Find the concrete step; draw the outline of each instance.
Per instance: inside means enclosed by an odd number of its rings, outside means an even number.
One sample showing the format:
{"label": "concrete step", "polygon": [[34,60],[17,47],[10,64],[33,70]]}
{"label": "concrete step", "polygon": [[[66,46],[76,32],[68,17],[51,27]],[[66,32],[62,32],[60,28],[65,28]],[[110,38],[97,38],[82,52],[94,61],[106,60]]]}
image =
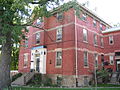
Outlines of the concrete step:
{"label": "concrete step", "polygon": [[16,85],[23,86],[27,84],[29,80],[31,80],[35,73],[36,72],[28,72],[30,73],[26,73],[24,74],[20,77],[16,79],[16,80],[11,83],[11,85]]}

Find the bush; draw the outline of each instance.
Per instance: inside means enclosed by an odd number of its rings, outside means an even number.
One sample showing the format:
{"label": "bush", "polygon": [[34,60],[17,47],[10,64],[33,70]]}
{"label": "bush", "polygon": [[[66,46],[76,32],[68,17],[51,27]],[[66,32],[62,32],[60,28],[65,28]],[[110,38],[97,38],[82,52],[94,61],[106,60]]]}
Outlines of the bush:
{"label": "bush", "polygon": [[16,80],[18,78],[22,76],[22,73],[19,73],[13,76],[12,77],[12,82]]}
{"label": "bush", "polygon": [[39,74],[35,74],[33,78],[28,82],[28,85],[36,87],[45,86],[52,86],[52,87],[57,85],[53,85],[52,82],[51,78],[49,78],[46,76],[42,76],[42,75],[38,73]]}

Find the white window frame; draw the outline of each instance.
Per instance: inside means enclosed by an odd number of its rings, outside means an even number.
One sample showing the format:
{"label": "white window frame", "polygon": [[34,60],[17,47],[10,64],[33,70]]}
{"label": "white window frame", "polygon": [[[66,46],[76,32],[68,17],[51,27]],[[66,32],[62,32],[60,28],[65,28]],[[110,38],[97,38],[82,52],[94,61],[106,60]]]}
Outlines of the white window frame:
{"label": "white window frame", "polygon": [[28,37],[25,37],[25,48],[28,48]]}
{"label": "white window frame", "polygon": [[87,32],[87,30],[85,29],[83,29],[83,41],[88,42],[88,38],[86,37],[88,37]]}
{"label": "white window frame", "polygon": [[88,76],[84,76],[84,85],[87,86],[89,85],[89,77]]}
{"label": "white window frame", "polygon": [[98,41],[97,43],[97,34],[94,34],[94,45],[97,45]]}
{"label": "white window frame", "polygon": [[[55,60],[55,65],[57,68],[61,68],[62,67],[62,50],[58,50],[56,51],[56,60]],[[61,53],[61,56],[57,57],[58,56],[58,53]],[[58,60],[60,60],[60,65],[57,64],[59,62]],[[61,60],[60,59],[61,59]]]}
{"label": "white window frame", "polygon": [[[88,59],[88,52],[86,51],[83,52],[84,56],[83,54],[84,58],[83,57],[84,61],[84,65],[85,69],[87,67],[89,67]],[[87,55],[85,55],[86,53]]]}
{"label": "white window frame", "polygon": [[100,24],[100,30],[103,30],[103,26],[104,25]]}
{"label": "white window frame", "polygon": [[25,53],[23,56],[24,63],[23,64],[24,68],[27,68],[28,64],[28,53]]}
{"label": "white window frame", "polygon": [[59,27],[56,31],[56,41],[62,41],[62,27]]}
{"label": "white window frame", "polygon": [[100,41],[101,47],[104,47],[104,42],[103,37],[100,37]]}
{"label": "white window frame", "polygon": [[93,26],[96,27],[97,25],[97,21],[95,20],[93,20]]}
{"label": "white window frame", "polygon": [[[35,34],[35,40],[36,44],[40,44],[40,32],[39,32]],[[39,35],[39,36],[38,37],[38,35]]]}
{"label": "white window frame", "polygon": [[114,56],[112,55],[109,56],[110,65],[114,65]]}
{"label": "white window frame", "polygon": [[95,67],[98,67],[98,54],[96,53],[95,52],[94,57]]}
{"label": "white window frame", "polygon": [[87,19],[87,15],[83,13],[82,16],[82,20],[86,21]]}
{"label": "white window frame", "polygon": [[59,12],[58,14],[57,12],[57,20],[59,20],[59,21],[63,20],[63,13]]}
{"label": "white window frame", "polygon": [[[110,36],[109,37],[109,45],[113,45],[114,44],[114,40],[112,35]],[[112,44],[111,42],[112,40]]]}

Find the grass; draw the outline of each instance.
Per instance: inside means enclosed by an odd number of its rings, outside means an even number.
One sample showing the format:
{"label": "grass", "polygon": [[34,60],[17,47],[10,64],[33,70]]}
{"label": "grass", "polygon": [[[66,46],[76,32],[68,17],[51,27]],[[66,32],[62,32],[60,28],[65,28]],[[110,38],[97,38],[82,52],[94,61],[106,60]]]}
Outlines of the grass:
{"label": "grass", "polygon": [[[95,88],[34,88],[20,87],[12,87],[12,90],[95,90]],[[120,90],[120,88],[99,88],[96,90]],[[7,90],[9,89],[5,89],[3,90]]]}

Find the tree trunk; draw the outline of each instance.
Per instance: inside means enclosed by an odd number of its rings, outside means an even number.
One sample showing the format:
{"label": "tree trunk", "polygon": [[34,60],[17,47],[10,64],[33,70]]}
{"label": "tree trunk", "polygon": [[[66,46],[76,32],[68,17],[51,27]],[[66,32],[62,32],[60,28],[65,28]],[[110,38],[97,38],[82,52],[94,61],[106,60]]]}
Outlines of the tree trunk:
{"label": "tree trunk", "polygon": [[10,32],[7,36],[6,41],[2,46],[1,54],[0,63],[0,90],[3,90],[3,88],[10,86],[10,81],[11,83],[10,76],[10,69],[11,55],[11,37]]}

